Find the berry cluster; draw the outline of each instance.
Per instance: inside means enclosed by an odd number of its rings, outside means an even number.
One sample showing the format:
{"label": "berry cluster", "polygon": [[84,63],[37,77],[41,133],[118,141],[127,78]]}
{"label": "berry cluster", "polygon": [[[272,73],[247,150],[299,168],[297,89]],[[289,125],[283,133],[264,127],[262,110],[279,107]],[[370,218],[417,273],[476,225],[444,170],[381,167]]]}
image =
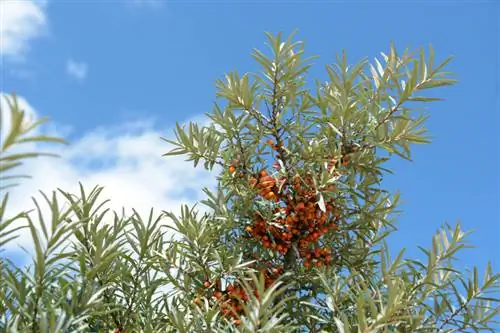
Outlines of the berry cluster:
{"label": "berry cluster", "polygon": [[[278,204],[274,211],[275,215],[271,220],[267,220],[258,213],[254,215],[254,223],[244,229],[249,233],[265,247],[285,255],[290,249],[293,243],[298,243],[300,257],[305,258],[304,264],[306,268],[311,267],[311,251],[316,254],[313,261],[317,267],[331,262],[331,250],[319,246],[321,237],[330,230],[336,228],[339,215],[338,211],[334,208],[332,199],[326,200],[324,212],[316,202],[316,192],[311,175],[307,175],[303,181],[299,176],[293,177],[291,184],[285,178],[275,179],[264,170],[259,173],[258,178],[254,177],[250,178],[250,185],[258,189],[258,194],[268,200],[272,200]],[[331,186],[326,191],[333,191],[335,187]],[[280,164],[275,164],[276,169]]]}
{"label": "berry cluster", "polygon": [[320,267],[326,264],[330,264],[332,261],[332,253],[330,249],[326,248],[321,248],[317,247],[312,251],[308,251],[310,252],[305,253],[304,258],[305,256],[304,265],[307,268],[311,268],[313,265],[317,267]]}
{"label": "berry cluster", "polygon": [[[213,283],[206,281],[202,284],[204,288],[199,292],[204,296],[199,296],[195,298],[194,303],[201,306],[202,302],[202,297],[213,303],[219,302],[222,316],[233,319],[233,322],[237,325],[241,324],[240,317],[244,312],[243,304],[249,300],[249,296],[241,284],[237,282],[231,284],[227,284],[223,290],[221,287],[221,281],[220,279]],[[283,272],[283,268],[270,268],[266,269],[260,269],[261,273],[264,275],[266,288],[272,285]],[[253,288],[253,293],[256,298],[261,298],[256,288]]]}
{"label": "berry cluster", "polygon": [[[259,195],[269,200],[277,201],[278,197],[277,196],[278,190],[279,190],[277,181],[273,177],[268,174],[266,170],[262,170],[259,174],[259,178],[251,177],[249,182],[252,187],[256,187],[259,191]],[[282,182],[286,179],[283,178],[279,180]]]}

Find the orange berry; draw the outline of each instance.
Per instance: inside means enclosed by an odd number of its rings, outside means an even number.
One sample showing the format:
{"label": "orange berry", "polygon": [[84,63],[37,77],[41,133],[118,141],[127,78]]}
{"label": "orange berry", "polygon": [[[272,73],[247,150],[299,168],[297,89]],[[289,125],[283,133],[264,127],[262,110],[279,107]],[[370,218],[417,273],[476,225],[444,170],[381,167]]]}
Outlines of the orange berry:
{"label": "orange berry", "polygon": [[251,226],[247,226],[245,229],[247,232],[252,233],[253,232],[253,228]]}
{"label": "orange berry", "polygon": [[295,207],[296,212],[298,210],[302,210],[306,207],[305,206],[303,202],[299,202]]}
{"label": "orange berry", "polygon": [[272,139],[268,139],[267,142],[267,144],[272,146],[273,144],[274,146],[274,141]]}
{"label": "orange berry", "polygon": [[310,268],[311,267],[311,263],[310,262],[306,260],[305,262],[304,260],[304,265],[306,268]]}
{"label": "orange berry", "polygon": [[274,192],[268,192],[264,197],[269,200],[271,200],[275,198],[276,198],[276,196]]}
{"label": "orange berry", "polygon": [[276,183],[273,177],[269,176],[265,176],[261,178],[258,187],[260,188],[264,188],[262,189],[273,187]]}
{"label": "orange berry", "polygon": [[317,261],[316,264],[317,267],[321,267],[323,263],[321,261]]}
{"label": "orange berry", "polygon": [[230,165],[232,166],[229,167],[229,171],[231,174],[235,172],[236,170],[235,166]]}
{"label": "orange berry", "polygon": [[208,280],[203,283],[203,284],[205,288],[209,288],[211,285],[211,284]]}
{"label": "orange berry", "polygon": [[267,176],[268,175],[266,170],[262,170],[260,173],[260,176],[263,177]]}

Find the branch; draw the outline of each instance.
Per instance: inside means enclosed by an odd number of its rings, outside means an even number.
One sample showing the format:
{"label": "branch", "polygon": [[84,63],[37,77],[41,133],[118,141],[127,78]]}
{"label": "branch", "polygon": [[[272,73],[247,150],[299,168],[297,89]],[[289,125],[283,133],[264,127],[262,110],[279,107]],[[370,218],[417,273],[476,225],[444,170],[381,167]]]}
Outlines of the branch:
{"label": "branch", "polygon": [[390,111],[375,127],[375,131],[376,130],[382,125],[387,122],[392,115],[396,112],[397,112],[399,108],[404,102],[404,100],[400,100]]}
{"label": "branch", "polygon": [[457,309],[446,318],[437,329],[436,332],[437,333],[441,332],[444,327],[451,321],[461,312],[463,311],[470,302],[472,299],[468,300],[465,302]]}

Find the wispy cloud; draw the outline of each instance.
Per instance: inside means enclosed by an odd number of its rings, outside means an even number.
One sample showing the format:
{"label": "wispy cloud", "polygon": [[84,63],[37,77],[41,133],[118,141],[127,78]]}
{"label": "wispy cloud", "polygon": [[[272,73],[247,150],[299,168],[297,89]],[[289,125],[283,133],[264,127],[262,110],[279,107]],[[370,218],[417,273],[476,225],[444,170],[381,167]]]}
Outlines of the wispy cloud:
{"label": "wispy cloud", "polygon": [[[50,197],[52,191],[60,188],[73,194],[79,194],[78,182],[82,182],[88,194],[95,185],[105,186],[100,200],[111,199],[106,207],[121,213],[122,207],[126,207],[125,214],[130,215],[133,208],[145,218],[153,206],[158,215],[162,210],[178,212],[181,204],[193,204],[203,197],[201,186],[215,187],[215,179],[207,171],[193,168],[192,163],[185,162],[183,157],[160,157],[170,148],[159,137],[169,137],[170,131],[160,132],[153,127],[154,121],[142,121],[120,124],[113,127],[102,127],[86,133],[71,142],[69,146],[45,146],[44,151],[49,150],[61,156],[60,158],[45,157],[26,162],[16,173],[29,174],[33,179],[22,180],[21,185],[10,189],[6,217],[11,217],[19,212],[35,208],[31,197],[36,198],[43,210],[47,221],[51,221],[50,212],[39,192],[41,190]],[[31,248],[30,234],[23,230],[23,236],[8,244],[10,252],[20,245]],[[37,118],[37,112],[22,97],[19,104],[33,117]],[[40,151],[40,147],[32,145],[26,149]],[[6,106],[2,96],[2,110]],[[2,126],[9,122],[6,118]],[[37,220],[36,213],[32,219]],[[63,198],[59,195],[59,199],[63,202]]]}
{"label": "wispy cloud", "polygon": [[29,49],[29,43],[33,40],[40,36],[45,32],[47,25],[47,20],[45,12],[45,2],[33,0],[11,1],[2,0],[0,3],[0,55],[11,59],[18,60],[23,58],[25,54]]}
{"label": "wispy cloud", "polygon": [[88,71],[88,65],[84,62],[78,61],[72,60],[74,59],[69,59],[66,64],[66,70],[67,74],[76,79],[80,81],[84,80],[86,78]]}

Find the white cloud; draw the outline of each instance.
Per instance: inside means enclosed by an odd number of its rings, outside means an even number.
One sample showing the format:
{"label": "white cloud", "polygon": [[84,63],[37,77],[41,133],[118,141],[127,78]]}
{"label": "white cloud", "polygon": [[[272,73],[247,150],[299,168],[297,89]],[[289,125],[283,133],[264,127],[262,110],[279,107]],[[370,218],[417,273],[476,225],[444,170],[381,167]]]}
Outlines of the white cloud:
{"label": "white cloud", "polygon": [[29,42],[42,35],[45,31],[47,25],[47,21],[44,9],[45,5],[43,2],[34,0],[0,0],[0,55],[10,58],[22,58],[25,53],[29,48]]}
{"label": "white cloud", "polygon": [[[146,219],[152,206],[158,215],[162,210],[178,212],[182,203],[191,205],[203,197],[201,186],[214,187],[216,177],[200,168],[195,169],[191,162],[185,162],[183,157],[160,157],[170,148],[159,137],[169,137],[172,132],[166,131],[159,132],[152,126],[152,122],[145,121],[118,125],[112,128],[99,128],[84,134],[67,146],[50,145],[51,151],[60,154],[60,158],[43,157],[26,162],[16,173],[22,172],[31,175],[32,179],[22,180],[21,185],[10,189],[6,217],[10,217],[21,211],[35,208],[31,199],[33,195],[44,209],[44,214],[50,214],[38,191],[42,190],[47,195],[58,188],[79,195],[78,182],[82,181],[87,193],[96,185],[105,186],[99,200],[111,199],[106,206],[118,212],[125,206],[127,215],[131,213],[133,207]],[[31,247],[31,238],[26,230],[22,237],[8,244],[10,250],[19,245]],[[36,116],[36,111],[23,99],[19,100],[32,115]],[[2,110],[6,106],[2,96]],[[4,126],[8,119],[3,118]],[[38,148],[31,145],[28,149]]]}
{"label": "white cloud", "polygon": [[86,63],[73,60],[74,59],[70,59],[67,61],[66,68],[67,74],[75,78],[80,81],[84,79],[87,75],[88,71],[88,67]]}

